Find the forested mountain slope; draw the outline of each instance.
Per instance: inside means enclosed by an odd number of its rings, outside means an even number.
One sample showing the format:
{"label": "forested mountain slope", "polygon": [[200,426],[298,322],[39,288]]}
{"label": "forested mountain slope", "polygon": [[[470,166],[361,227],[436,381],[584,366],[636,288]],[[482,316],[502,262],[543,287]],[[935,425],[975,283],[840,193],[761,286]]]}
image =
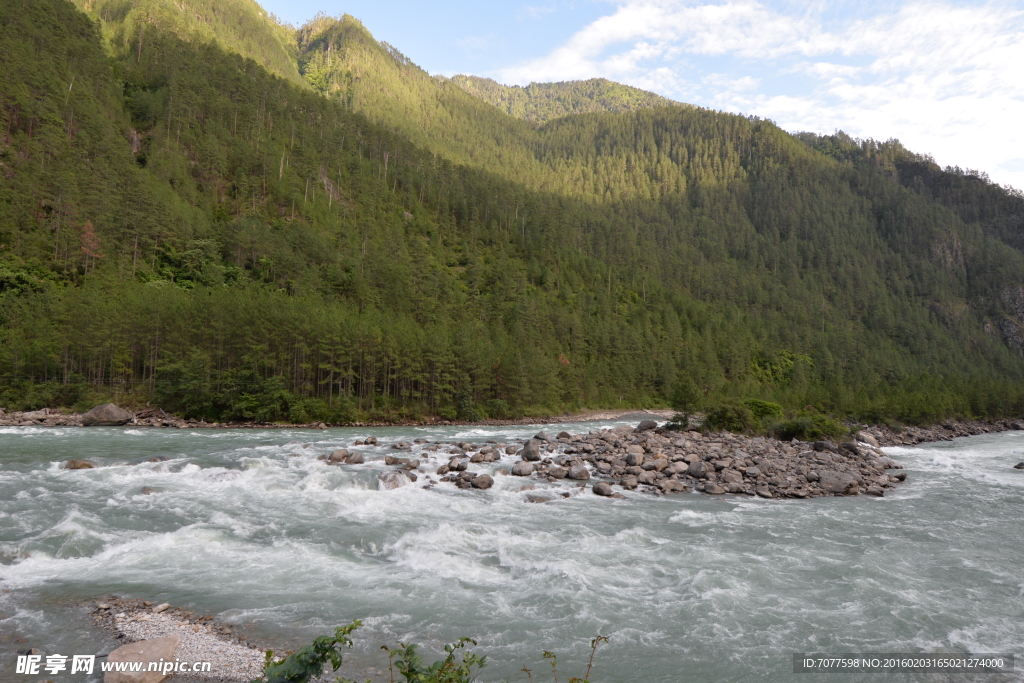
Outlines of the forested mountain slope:
{"label": "forested mountain slope", "polygon": [[[0,371],[7,405],[69,404],[109,390],[206,417],[293,420],[433,414],[465,417],[656,402],[682,390],[709,402],[736,395],[875,417],[921,420],[949,414],[1021,412],[1024,363],[1012,333],[1021,323],[1013,293],[1024,281],[1013,195],[988,184],[976,192],[939,190],[947,174],[894,144],[793,137],[766,121],[682,106],[565,116],[540,125],[507,115],[448,81],[436,80],[372,37],[354,20],[320,18],[298,31],[294,66],[306,83],[274,74],[229,41],[211,42],[157,23],[142,25],[141,46],[123,39],[124,17],[102,24],[64,0],[41,0],[22,7],[0,6],[0,124],[4,133],[0,157]],[[1007,208],[979,215],[970,207],[998,195]],[[901,169],[923,165],[932,175],[918,183]]]}
{"label": "forested mountain slope", "polygon": [[508,86],[500,84],[493,80],[470,75],[456,75],[450,80],[468,93],[491,104],[511,116],[541,123],[572,114],[609,112],[618,113],[659,106],[682,105],[655,94],[599,78],[580,81],[549,83],[532,83],[527,86]]}
{"label": "forested mountain slope", "polygon": [[182,39],[197,43],[215,42],[224,49],[254,60],[270,72],[299,84],[304,83],[297,69],[295,36],[293,30],[276,22],[253,0],[73,0],[77,6],[101,19],[111,47],[127,56],[134,51],[137,63],[147,46],[145,35],[147,30],[155,29],[164,34],[172,34]]}

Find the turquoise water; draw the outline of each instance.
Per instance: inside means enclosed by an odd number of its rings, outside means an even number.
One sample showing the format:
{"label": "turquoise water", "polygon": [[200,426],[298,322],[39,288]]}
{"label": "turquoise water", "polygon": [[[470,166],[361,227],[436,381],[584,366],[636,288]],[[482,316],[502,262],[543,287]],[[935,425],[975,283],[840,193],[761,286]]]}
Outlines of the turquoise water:
{"label": "turquoise water", "polygon": [[[499,441],[530,437],[539,427],[304,430],[189,430],[0,428],[0,669],[0,679],[15,681],[13,651],[34,646],[46,654],[109,652],[109,637],[88,627],[85,612],[73,604],[112,593],[180,605],[248,627],[253,636],[292,645],[359,617],[367,624],[357,634],[353,662],[387,669],[378,647],[399,640],[421,642],[429,653],[464,635],[474,637],[491,662],[480,679],[524,681],[523,665],[542,681],[544,649],[558,653],[561,680],[582,674],[593,635],[606,635],[592,674],[593,681],[793,681],[792,652],[1024,652],[1024,472],[1011,467],[1024,458],[1024,433],[1012,432],[890,450],[907,468],[908,482],[882,499],[865,497],[780,501],[687,494],[661,498],[630,492],[624,500],[601,499],[568,483],[553,487],[572,495],[546,504],[526,503],[520,478],[497,476],[494,489],[462,491],[446,484],[428,490],[416,485],[380,491],[375,475],[391,442],[413,439]],[[366,465],[328,467],[316,457],[373,433],[382,441],[379,448],[364,448]],[[58,468],[68,458],[94,458],[103,468],[73,471]],[[576,434],[601,425],[588,423],[563,426]],[[844,680],[883,680],[877,675],[844,674]],[[162,463],[124,464],[153,456],[169,457]],[[491,473],[512,463],[470,466]],[[78,674],[53,680],[88,681]]]}

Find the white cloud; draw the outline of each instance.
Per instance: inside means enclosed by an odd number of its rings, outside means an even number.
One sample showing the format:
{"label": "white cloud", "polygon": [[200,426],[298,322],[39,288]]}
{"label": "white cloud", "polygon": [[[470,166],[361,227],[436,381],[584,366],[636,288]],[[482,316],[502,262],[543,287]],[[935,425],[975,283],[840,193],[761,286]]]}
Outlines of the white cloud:
{"label": "white cloud", "polygon": [[500,79],[512,83],[606,77],[700,105],[772,118],[786,129],[830,132],[838,127],[856,136],[901,139],[908,148],[933,154],[939,162],[986,170],[997,181],[1024,187],[1020,155],[1024,142],[1020,121],[1024,120],[1024,12],[1015,4],[956,5],[943,2],[910,2],[871,16],[846,16],[826,23],[821,5],[797,13],[787,5],[775,7],[753,1],[687,2],[680,0],[621,0],[613,13],[594,21],[546,56],[499,72]]}

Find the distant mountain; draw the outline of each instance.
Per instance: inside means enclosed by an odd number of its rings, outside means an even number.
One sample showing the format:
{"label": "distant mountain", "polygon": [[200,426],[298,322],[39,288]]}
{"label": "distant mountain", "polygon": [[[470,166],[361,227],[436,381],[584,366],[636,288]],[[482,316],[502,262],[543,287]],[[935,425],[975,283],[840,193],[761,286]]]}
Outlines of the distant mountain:
{"label": "distant mountain", "polygon": [[586,80],[551,83],[532,83],[527,86],[508,86],[500,84],[493,80],[469,75],[456,75],[451,81],[470,94],[481,99],[513,117],[541,123],[572,114],[581,114],[602,112],[621,113],[639,109],[666,106],[685,106],[659,95],[599,78]]}
{"label": "distant mountain", "polygon": [[[458,79],[490,94],[487,102],[452,80],[432,77],[350,17],[319,17],[294,32],[246,0],[76,0],[39,0],[0,7],[0,406],[85,405],[106,395],[216,419],[344,420],[357,418],[498,417],[597,406],[651,405],[671,399],[706,406],[753,398],[776,401],[795,415],[809,406],[862,419],[930,420],[946,416],[1024,414],[1024,197],[973,173],[943,168],[893,142],[787,133],[768,121],[666,102],[636,90],[601,81],[502,90],[479,79]],[[491,104],[506,96],[517,117]]]}

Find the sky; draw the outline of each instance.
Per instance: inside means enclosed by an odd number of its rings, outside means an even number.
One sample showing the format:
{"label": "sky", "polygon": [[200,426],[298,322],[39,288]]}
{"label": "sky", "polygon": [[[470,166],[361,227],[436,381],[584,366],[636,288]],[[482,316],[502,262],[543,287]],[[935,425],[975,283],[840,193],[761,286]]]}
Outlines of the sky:
{"label": "sky", "polygon": [[838,129],[858,138],[898,139],[912,151],[932,155],[938,163],[986,172],[994,182],[1024,189],[1024,2],[861,1],[795,2],[640,0],[433,1],[429,0],[260,0],[266,10],[297,26],[321,11],[331,15],[351,14],[361,20],[378,40],[387,41],[432,74],[476,74],[510,85],[603,77],[703,107],[771,119],[786,130],[830,133]]}

